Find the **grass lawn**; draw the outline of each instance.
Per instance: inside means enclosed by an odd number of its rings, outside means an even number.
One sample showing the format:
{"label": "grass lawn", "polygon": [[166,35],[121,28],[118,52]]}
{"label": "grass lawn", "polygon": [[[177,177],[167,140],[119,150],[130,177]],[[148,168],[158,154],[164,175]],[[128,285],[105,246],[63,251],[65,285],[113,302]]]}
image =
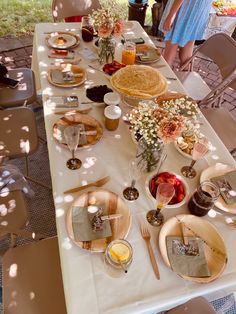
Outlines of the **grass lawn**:
{"label": "grass lawn", "polygon": [[[17,36],[32,33],[34,30],[35,24],[41,22],[52,22],[51,7],[52,0],[0,0],[0,37],[5,36]],[[151,24],[151,7],[155,0],[149,0],[149,7],[147,13],[146,20],[148,24]],[[127,13],[128,11],[128,0],[118,0],[122,5],[127,6]],[[111,0],[102,0],[105,1],[113,1]]]}

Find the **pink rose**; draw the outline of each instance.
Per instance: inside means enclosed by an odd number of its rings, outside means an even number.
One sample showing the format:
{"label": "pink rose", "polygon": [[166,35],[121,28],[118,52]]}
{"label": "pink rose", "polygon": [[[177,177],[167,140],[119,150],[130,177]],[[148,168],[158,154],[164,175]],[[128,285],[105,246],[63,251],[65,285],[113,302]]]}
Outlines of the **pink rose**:
{"label": "pink rose", "polygon": [[161,123],[158,133],[159,135],[165,143],[169,143],[175,141],[177,137],[179,137],[181,134],[183,130],[184,126],[184,119],[181,117],[174,117],[176,118],[168,119],[163,119],[163,121]]}
{"label": "pink rose", "polygon": [[117,21],[114,26],[114,35],[117,37],[119,37],[121,34],[123,30],[123,22],[121,21]]}
{"label": "pink rose", "polygon": [[112,31],[112,29],[104,26],[103,27],[99,27],[98,32],[98,36],[100,37],[107,38],[111,35]]}

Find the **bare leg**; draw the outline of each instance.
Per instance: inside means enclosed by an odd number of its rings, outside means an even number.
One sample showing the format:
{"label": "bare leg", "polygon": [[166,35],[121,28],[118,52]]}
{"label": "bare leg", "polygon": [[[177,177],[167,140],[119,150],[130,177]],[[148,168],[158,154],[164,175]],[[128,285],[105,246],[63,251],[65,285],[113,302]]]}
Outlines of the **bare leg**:
{"label": "bare leg", "polygon": [[170,42],[169,40],[165,42],[165,44],[164,57],[167,62],[171,67],[175,59],[178,47],[178,44],[171,44],[171,40]]}
{"label": "bare leg", "polygon": [[[190,59],[193,53],[194,43],[194,41],[189,41],[184,47],[180,47],[179,50],[180,66],[182,66],[186,61]],[[188,67],[185,69],[183,70],[187,70],[189,69]],[[190,65],[189,66],[190,68]]]}

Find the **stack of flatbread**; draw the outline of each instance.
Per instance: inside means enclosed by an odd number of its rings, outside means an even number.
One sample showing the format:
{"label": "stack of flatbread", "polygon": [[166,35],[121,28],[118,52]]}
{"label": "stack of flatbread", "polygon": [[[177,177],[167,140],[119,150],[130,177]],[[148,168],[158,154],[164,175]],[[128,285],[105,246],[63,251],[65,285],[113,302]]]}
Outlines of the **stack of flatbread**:
{"label": "stack of flatbread", "polygon": [[153,98],[159,96],[163,94],[167,91],[167,82],[166,80],[159,71],[151,67],[144,65],[129,65],[123,68],[122,68],[112,75],[111,80],[111,84],[118,92],[127,96],[135,97],[144,99],[148,99]]}

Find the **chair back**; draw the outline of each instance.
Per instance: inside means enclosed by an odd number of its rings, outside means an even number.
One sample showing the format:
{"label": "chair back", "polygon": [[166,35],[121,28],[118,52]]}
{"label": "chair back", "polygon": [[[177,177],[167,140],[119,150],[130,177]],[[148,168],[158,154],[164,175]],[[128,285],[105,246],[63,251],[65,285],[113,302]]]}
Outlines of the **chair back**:
{"label": "chair back", "polygon": [[76,16],[82,16],[87,15],[92,13],[92,10],[96,10],[100,8],[101,8],[101,6],[98,0],[92,0],[88,1],[84,0],[53,0],[52,5],[52,12],[53,18],[55,22],[62,19],[69,17]]}
{"label": "chair back", "polygon": [[3,298],[4,314],[18,314],[22,313],[27,314],[39,314],[46,313],[67,314],[66,309],[62,279],[58,246],[58,242],[57,238],[49,238],[51,239],[42,240],[38,242],[16,247],[7,251],[3,257]]}
{"label": "chair back", "polygon": [[222,76],[223,80],[231,75],[235,71],[236,67],[236,41],[231,38],[231,37],[224,33],[217,33],[209,38],[196,50],[195,55],[198,51],[203,54],[212,60],[218,66]]}

